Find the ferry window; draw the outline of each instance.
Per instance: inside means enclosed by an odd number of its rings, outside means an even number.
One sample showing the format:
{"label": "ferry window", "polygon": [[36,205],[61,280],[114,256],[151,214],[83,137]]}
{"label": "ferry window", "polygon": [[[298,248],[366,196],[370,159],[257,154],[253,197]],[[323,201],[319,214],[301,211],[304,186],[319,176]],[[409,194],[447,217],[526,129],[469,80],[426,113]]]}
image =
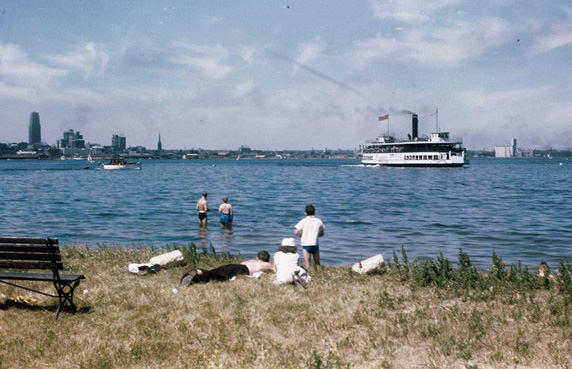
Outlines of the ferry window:
{"label": "ferry window", "polygon": [[427,160],[427,156],[425,154],[423,157],[423,160]]}

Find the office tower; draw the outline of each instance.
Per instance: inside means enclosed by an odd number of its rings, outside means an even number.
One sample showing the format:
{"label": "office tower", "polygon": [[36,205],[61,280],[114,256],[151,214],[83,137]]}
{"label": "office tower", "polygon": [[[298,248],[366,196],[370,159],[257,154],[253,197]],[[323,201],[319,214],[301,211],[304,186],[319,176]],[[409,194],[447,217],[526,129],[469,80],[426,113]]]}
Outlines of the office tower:
{"label": "office tower", "polygon": [[40,122],[39,113],[35,112],[30,113],[29,130],[29,144],[31,145],[36,144],[40,144],[41,142],[41,129]]}
{"label": "office tower", "polygon": [[126,139],[124,135],[117,134],[113,134],[112,137],[112,146],[115,151],[122,151],[126,150]]}
{"label": "office tower", "polygon": [[71,129],[63,133],[63,138],[61,141],[61,148],[85,148],[85,141],[83,137],[83,134],[82,136],[78,130],[77,132],[72,129]]}

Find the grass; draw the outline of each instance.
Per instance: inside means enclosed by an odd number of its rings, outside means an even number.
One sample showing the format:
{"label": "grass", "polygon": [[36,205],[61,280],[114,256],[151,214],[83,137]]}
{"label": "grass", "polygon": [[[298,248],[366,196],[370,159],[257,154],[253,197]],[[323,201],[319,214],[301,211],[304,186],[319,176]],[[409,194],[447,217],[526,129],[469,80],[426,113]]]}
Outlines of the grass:
{"label": "grass", "polygon": [[[64,312],[54,321],[54,300],[5,285],[0,285],[0,368],[184,368],[572,368],[572,265],[561,263],[556,279],[539,278],[520,265],[505,266],[495,253],[488,272],[476,271],[467,254],[460,251],[456,269],[445,257],[410,263],[404,249],[393,255],[393,262],[369,275],[354,274],[346,267],[327,267],[311,272],[312,282],[306,290],[272,285],[272,274],[265,274],[259,279],[241,277],[234,281],[196,285],[184,289],[177,286],[183,266],[165,269],[156,274],[138,276],[127,272],[127,263],[144,261],[160,252],[142,249],[126,250],[102,247],[92,250],[79,246],[65,248],[64,262],[68,272],[80,272],[86,275],[77,292],[76,299],[80,312],[74,315]],[[212,250],[191,247],[182,247],[186,264],[208,268],[238,260],[229,254],[213,255]],[[20,296],[37,299],[34,303],[13,303],[7,298]],[[48,284],[41,284],[46,291],[51,289]]]}

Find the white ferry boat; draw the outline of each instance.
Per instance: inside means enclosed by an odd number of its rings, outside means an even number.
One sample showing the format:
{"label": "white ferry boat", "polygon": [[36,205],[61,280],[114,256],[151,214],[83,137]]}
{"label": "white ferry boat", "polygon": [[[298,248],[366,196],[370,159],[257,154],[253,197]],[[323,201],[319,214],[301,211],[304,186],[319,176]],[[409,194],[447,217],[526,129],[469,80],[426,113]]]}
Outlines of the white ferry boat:
{"label": "white ferry boat", "polygon": [[466,149],[462,147],[462,139],[449,139],[449,132],[433,132],[430,137],[418,137],[418,116],[412,113],[412,134],[407,136],[409,140],[397,141],[392,137],[388,135],[378,136],[375,140],[366,142],[362,149],[362,164],[369,166],[388,166],[411,167],[461,167],[466,163],[465,158]]}

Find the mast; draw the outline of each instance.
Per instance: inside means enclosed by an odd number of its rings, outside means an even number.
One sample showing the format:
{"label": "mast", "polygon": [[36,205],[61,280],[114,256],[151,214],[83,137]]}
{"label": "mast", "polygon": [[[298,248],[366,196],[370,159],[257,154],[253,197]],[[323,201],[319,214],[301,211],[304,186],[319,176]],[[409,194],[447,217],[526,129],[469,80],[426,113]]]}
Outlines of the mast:
{"label": "mast", "polygon": [[387,135],[389,138],[390,133],[389,124],[389,117],[388,115],[387,122]]}
{"label": "mast", "polygon": [[439,132],[438,117],[438,108],[437,106],[435,114],[436,118],[436,130],[437,134]]}

